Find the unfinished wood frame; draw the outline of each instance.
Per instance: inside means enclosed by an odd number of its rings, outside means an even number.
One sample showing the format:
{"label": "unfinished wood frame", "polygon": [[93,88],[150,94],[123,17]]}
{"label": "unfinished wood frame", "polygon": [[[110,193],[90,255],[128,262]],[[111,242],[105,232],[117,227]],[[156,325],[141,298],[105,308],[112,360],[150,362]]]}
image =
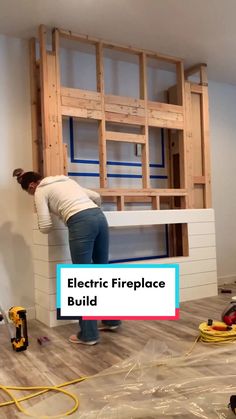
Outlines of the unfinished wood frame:
{"label": "unfinished wood frame", "polygon": [[[188,208],[211,208],[212,204],[211,195],[211,180],[210,157],[209,134],[209,115],[208,92],[208,82],[205,64],[199,64],[185,71],[185,77],[187,78],[196,74],[199,75],[199,83],[186,80],[184,85],[185,97],[185,127],[184,131],[186,140],[186,156],[185,160],[187,177],[186,182],[186,187],[188,203]],[[170,187],[176,186],[174,182],[174,168],[175,164],[174,157],[183,155],[179,139],[173,132],[170,136],[170,156],[171,178]],[[177,94],[175,86],[168,90],[170,97]],[[182,206],[173,204],[174,208]]]}
{"label": "unfinished wood frame", "polygon": [[43,174],[43,155],[42,138],[41,115],[40,85],[39,64],[36,59],[36,39],[32,38],[29,43],[29,51],[30,73],[30,81],[31,103],[31,119],[32,141],[32,151],[33,165],[34,171],[38,172]]}
{"label": "unfinished wood frame", "polygon": [[196,75],[200,77],[200,85],[204,86],[208,86],[207,67],[208,66],[204,63],[202,63],[193,66],[186,70],[185,71],[185,77],[187,81],[190,76],[196,76]]}
{"label": "unfinished wood frame", "polygon": [[[133,200],[145,202],[149,200],[153,209],[160,209],[160,198],[172,198],[173,208],[177,207],[173,204],[179,200],[181,208],[191,208],[195,207],[194,194],[195,185],[204,185],[203,207],[210,207],[211,203],[210,192],[210,184],[208,100],[206,66],[202,64],[184,72],[184,67],[181,59],[146,51],[136,48],[132,48],[110,43],[59,29],[54,30],[52,36],[52,50],[48,49],[46,42],[46,28],[41,24],[39,31],[40,57],[39,63],[40,71],[41,95],[42,130],[42,152],[39,152],[41,145],[39,138],[40,115],[36,109],[39,104],[36,98],[35,76],[36,72],[35,50],[31,40],[31,83],[34,168],[37,170],[43,159],[43,167],[42,171],[44,175],[53,175],[66,173],[67,152],[62,137],[62,117],[66,116],[98,121],[99,127],[99,163],[100,185],[99,191],[105,199],[116,199],[118,210],[123,210],[126,202]],[[60,37],[94,45],[96,50],[96,61],[97,91],[93,91],[61,86],[59,61]],[[179,184],[175,185],[172,178],[169,189],[156,189],[150,188],[149,149],[149,127],[165,128],[177,133],[179,146]],[[114,142],[126,142],[136,144],[141,144],[142,156],[142,189],[108,189],[107,172],[107,141]],[[104,70],[103,57],[105,48],[126,52],[137,55],[139,60],[140,88],[139,98],[126,97],[115,95],[106,95],[104,87]],[[147,89],[147,58],[154,58],[176,65],[177,83],[175,89],[175,101],[170,103],[161,103],[148,100]],[[193,166],[193,132],[191,107],[192,94],[200,94],[201,110],[201,138],[203,161],[202,173],[194,173]],[[133,134],[107,130],[107,123],[119,124],[124,127],[129,126],[140,127],[140,133]],[[185,81],[185,77],[191,76],[195,72],[200,72],[200,84],[195,84]],[[174,176],[172,167],[170,175]]]}
{"label": "unfinished wood frame", "polygon": [[[209,208],[212,206],[211,187],[211,167],[210,162],[209,127],[209,112],[208,91],[207,64],[199,64],[185,71],[185,76],[187,79],[185,86],[186,95],[189,105],[188,113],[187,113],[191,135],[191,146],[192,150],[191,155],[191,169],[189,169],[192,181],[192,203],[191,207],[196,208]],[[188,77],[193,76],[194,75],[199,75],[199,83],[188,81]]]}

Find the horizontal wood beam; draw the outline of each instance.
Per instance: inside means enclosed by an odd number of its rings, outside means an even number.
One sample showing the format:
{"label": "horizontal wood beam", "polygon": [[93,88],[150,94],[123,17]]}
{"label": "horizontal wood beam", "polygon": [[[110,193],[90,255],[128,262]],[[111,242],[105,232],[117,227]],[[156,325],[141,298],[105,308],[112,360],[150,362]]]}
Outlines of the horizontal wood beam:
{"label": "horizontal wood beam", "polygon": [[97,101],[101,101],[101,93],[89,90],[74,88],[70,88],[63,86],[61,88],[61,96],[71,97],[75,98],[92,100]]}
{"label": "horizontal wood beam", "polygon": [[134,107],[131,105],[110,104],[107,103],[105,97],[105,112],[115,113],[123,115],[131,116],[144,117],[145,115],[145,109],[140,107],[141,108]]}
{"label": "horizontal wood beam", "polygon": [[203,92],[203,86],[200,85],[195,83],[190,83],[190,87],[191,93],[193,93],[202,94]]}
{"label": "horizontal wood beam", "polygon": [[[84,118],[101,120],[103,116],[102,109],[102,98],[101,93],[79,89],[62,87],[61,92],[61,96],[62,114],[65,116],[73,116],[79,118]],[[105,120],[112,123],[126,124],[144,126],[146,120],[145,101],[141,99],[131,98],[121,96],[105,95],[104,98]],[[184,124],[183,107],[181,106],[151,101],[147,101],[147,121],[149,126],[173,129],[184,129]],[[134,142],[137,142],[134,137]]]}
{"label": "horizontal wood beam", "polygon": [[101,120],[102,118],[102,111],[100,111],[85,109],[74,107],[65,106],[61,106],[61,112],[62,116],[69,116],[78,118],[89,119]]}
{"label": "horizontal wood beam", "polygon": [[[126,203],[152,203],[152,196],[123,196],[125,204]],[[117,201],[117,197],[115,196],[103,196],[103,202],[116,203]],[[165,197],[160,197],[161,203],[161,204],[170,205],[170,201],[171,197],[167,196],[163,196]]]}
{"label": "horizontal wood beam", "polygon": [[145,123],[145,117],[138,116],[134,115],[126,114],[121,114],[114,112],[105,112],[105,118],[107,122],[117,123],[121,124],[140,125],[144,125]]}
{"label": "horizontal wood beam", "polygon": [[146,143],[145,142],[145,135],[127,133],[108,131],[106,131],[106,140],[112,141],[127,142],[142,144]]}
{"label": "horizontal wood beam", "polygon": [[170,104],[166,103],[157,102],[151,101],[147,101],[147,105],[148,109],[153,110],[161,111],[164,112],[177,113],[183,115],[184,108],[182,107],[184,106]]}
{"label": "horizontal wood beam", "polygon": [[171,129],[183,130],[184,128],[184,122],[181,117],[171,118],[170,120],[169,115],[163,113],[161,114],[151,112],[153,111],[148,111],[148,124],[149,126],[162,128]]}
{"label": "horizontal wood beam", "polygon": [[145,106],[145,101],[141,99],[127,97],[116,95],[105,95],[105,100],[106,104],[114,104],[118,105],[131,106],[135,108],[144,108]]}
{"label": "horizontal wood beam", "polygon": [[62,29],[58,29],[60,36],[64,38],[90,44],[95,45],[102,42],[104,48],[114,49],[115,50],[128,53],[139,55],[143,53],[146,53],[148,57],[155,58],[162,61],[169,62],[175,64],[183,61],[181,58],[174,57],[167,55],[161,54],[151,51],[140,49],[130,46],[124,46],[119,44],[113,43],[108,42],[98,38],[90,37],[76,33],[71,31],[67,31]]}
{"label": "horizontal wood beam", "polygon": [[74,97],[65,96],[61,96],[61,105],[63,106],[79,108],[83,108],[93,110],[97,110],[101,111],[102,109],[101,101],[96,101],[88,99],[82,99]]}
{"label": "horizontal wood beam", "polygon": [[[101,94],[93,91],[80,89],[76,88],[71,88],[61,87],[61,96],[64,97],[90,100],[96,102],[101,102]],[[115,95],[105,95],[105,104],[110,105],[124,106],[143,109],[145,106],[145,101],[141,99],[132,98]],[[174,113],[178,113],[183,114],[183,106],[170,104],[166,103],[151,101],[147,101],[147,105],[149,109],[157,110],[162,111]],[[197,85],[201,91],[201,86]]]}
{"label": "horizontal wood beam", "polygon": [[205,176],[194,176],[193,178],[193,182],[195,185],[200,184],[204,184],[206,183],[206,179]]}
{"label": "horizontal wood beam", "polygon": [[101,188],[95,190],[102,196],[125,196],[130,197],[132,196],[137,197],[144,196],[148,197],[157,196],[186,196],[187,194],[186,189],[109,189]]}
{"label": "horizontal wood beam", "polygon": [[186,69],[184,73],[185,74],[185,78],[188,78],[190,76],[200,72],[201,71],[201,67],[207,67],[207,64],[205,63],[201,63],[190,67],[191,68]]}
{"label": "horizontal wood beam", "polygon": [[199,64],[194,66],[190,68],[185,71],[185,78],[187,79],[188,77],[197,73],[199,73],[200,83],[200,85],[204,86],[208,86],[207,68],[207,65],[203,63],[204,64]]}

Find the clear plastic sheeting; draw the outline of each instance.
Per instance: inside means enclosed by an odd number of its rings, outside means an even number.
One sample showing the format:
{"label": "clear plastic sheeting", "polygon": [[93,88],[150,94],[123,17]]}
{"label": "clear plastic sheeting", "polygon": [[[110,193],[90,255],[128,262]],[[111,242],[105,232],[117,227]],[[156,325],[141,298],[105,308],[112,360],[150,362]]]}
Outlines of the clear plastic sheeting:
{"label": "clear plastic sheeting", "polygon": [[[231,395],[236,393],[236,380],[235,367],[236,361],[235,344],[217,346],[198,344],[194,347],[194,351],[187,356],[170,351],[166,345],[157,341],[149,341],[142,351],[95,376],[81,383],[69,387],[66,389],[78,396],[80,403],[78,411],[69,417],[81,419],[130,419],[136,418],[143,419],[162,418],[166,417],[175,419],[200,418],[208,419],[213,418],[235,418],[233,412],[227,407]],[[61,395],[49,394],[46,398],[27,410],[38,418],[58,414],[72,408],[71,400]],[[29,417],[19,413],[20,419]],[[62,415],[61,418],[69,418]]]}

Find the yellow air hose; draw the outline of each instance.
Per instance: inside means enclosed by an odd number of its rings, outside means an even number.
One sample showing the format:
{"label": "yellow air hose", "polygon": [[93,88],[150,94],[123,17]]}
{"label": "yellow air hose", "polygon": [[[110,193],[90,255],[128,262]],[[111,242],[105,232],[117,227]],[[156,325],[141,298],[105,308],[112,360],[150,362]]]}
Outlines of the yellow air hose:
{"label": "yellow air hose", "polygon": [[[27,410],[22,407],[20,403],[30,399],[46,393],[50,391],[54,391],[61,392],[74,400],[74,407],[67,411],[67,412],[56,415],[49,416],[45,415],[41,415],[40,419],[53,419],[60,418],[64,416],[69,416],[77,410],[79,406],[79,401],[77,397],[73,394],[67,391],[61,389],[61,388],[81,382],[92,378],[101,377],[107,377],[115,374],[119,374],[123,371],[127,371],[126,367],[123,369],[118,369],[120,370],[105,373],[101,373],[98,375],[84,376],[73,380],[68,382],[65,382],[59,385],[55,386],[33,386],[35,387],[1,386],[0,384],[0,390],[4,391],[12,399],[5,402],[0,403],[0,407],[8,406],[14,404],[20,412],[30,417],[39,418],[39,416],[31,414]],[[21,398],[16,399],[12,393],[12,391],[31,391],[33,390],[38,390],[37,392]],[[144,368],[149,368],[154,366],[153,362],[149,363]],[[155,362],[155,366],[162,366],[166,363],[161,362],[157,364]],[[136,370],[139,369],[139,366],[135,366],[132,370]]]}
{"label": "yellow air hose", "polygon": [[205,322],[200,324],[199,327],[200,332],[199,339],[202,342],[215,344],[228,343],[232,342],[236,340],[236,325],[232,325],[230,329],[228,330],[214,330],[214,327],[219,328],[226,329],[227,327],[225,323],[217,321],[214,321],[211,327]]}
{"label": "yellow air hose", "polygon": [[200,333],[196,339],[195,340],[189,351],[185,354],[185,358],[191,354],[197,343],[198,342],[214,344],[220,344],[231,343],[235,341],[236,341],[236,325],[232,325],[229,329],[230,330],[215,330],[214,327],[218,328],[227,329],[227,325],[225,323],[218,321],[214,321],[212,325],[211,326],[204,322],[199,325],[199,329]]}
{"label": "yellow air hose", "polygon": [[[53,419],[60,418],[63,416],[68,416],[77,411],[79,406],[79,402],[78,397],[68,391],[62,389],[61,387],[64,387],[81,382],[91,377],[82,377],[77,379],[67,382],[61,384],[57,386],[33,386],[35,387],[2,386],[0,384],[0,389],[8,395],[12,399],[9,401],[0,403],[0,407],[7,406],[13,404],[17,407],[20,412],[28,416],[38,418],[38,415],[34,415],[30,413],[25,409],[21,406],[21,402],[28,400],[34,397],[44,394],[49,391],[55,391],[60,392],[73,399],[74,401],[74,406],[69,410],[63,413],[57,415],[49,416],[44,415],[40,416],[43,419]],[[37,392],[21,398],[20,399],[16,399],[11,391],[31,391],[38,390]]]}

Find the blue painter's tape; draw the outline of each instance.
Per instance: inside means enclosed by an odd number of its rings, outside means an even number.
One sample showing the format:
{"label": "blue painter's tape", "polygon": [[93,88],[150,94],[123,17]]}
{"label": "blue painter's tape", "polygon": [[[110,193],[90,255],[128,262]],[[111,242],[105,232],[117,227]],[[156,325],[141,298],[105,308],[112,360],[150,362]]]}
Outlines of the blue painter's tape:
{"label": "blue painter's tape", "polygon": [[[99,177],[99,173],[91,172],[68,172],[68,176],[79,177],[79,176],[84,177]],[[142,177],[142,175],[124,174],[108,174],[107,176],[111,178],[136,178],[141,179]],[[150,178],[153,179],[167,179],[169,178],[165,175],[151,175]]]}
{"label": "blue painter's tape", "polygon": [[[70,147],[70,155],[71,163],[92,164],[99,164],[99,160],[89,159],[76,159],[74,155],[74,130],[73,117],[69,117],[69,125]],[[162,127],[161,132],[161,163],[150,163],[149,166],[153,168],[164,168],[165,166],[165,159],[164,138],[164,130]],[[108,160],[107,165],[111,165],[137,167],[141,167],[142,165],[141,163],[137,162],[128,162],[118,161],[120,162],[114,161],[109,161]]]}
{"label": "blue painter's tape", "polygon": [[150,256],[140,257],[131,258],[121,259],[115,259],[109,260],[109,264],[117,263],[130,262],[136,261],[149,260],[159,259],[168,257],[167,254],[163,255]]}

